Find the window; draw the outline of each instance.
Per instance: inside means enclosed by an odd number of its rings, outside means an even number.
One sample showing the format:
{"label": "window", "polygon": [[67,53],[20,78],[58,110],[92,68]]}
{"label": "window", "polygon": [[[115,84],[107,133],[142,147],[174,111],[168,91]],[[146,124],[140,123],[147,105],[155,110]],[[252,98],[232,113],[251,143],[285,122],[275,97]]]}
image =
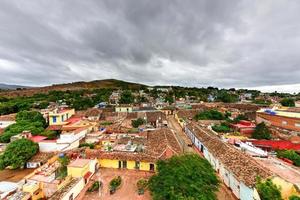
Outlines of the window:
{"label": "window", "polygon": [[287,121],[282,121],[282,125],[287,125],[288,124]]}
{"label": "window", "polygon": [[56,123],[57,122],[57,118],[58,117],[54,116],[51,118],[53,119],[53,123]]}
{"label": "window", "polygon": [[140,169],[140,163],[141,162],[137,161],[135,163],[135,169]]}
{"label": "window", "polygon": [[67,112],[66,117],[68,120],[69,118],[69,114]]}
{"label": "window", "polygon": [[61,116],[61,120],[63,123],[64,119],[64,115]]}
{"label": "window", "polygon": [[295,127],[299,127],[300,129],[300,123],[295,123]]}

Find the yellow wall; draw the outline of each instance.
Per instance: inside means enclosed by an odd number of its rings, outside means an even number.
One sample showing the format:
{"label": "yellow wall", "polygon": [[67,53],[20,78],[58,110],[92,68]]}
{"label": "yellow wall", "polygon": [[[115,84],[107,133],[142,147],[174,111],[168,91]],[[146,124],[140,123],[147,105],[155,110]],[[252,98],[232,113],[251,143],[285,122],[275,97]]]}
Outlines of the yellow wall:
{"label": "yellow wall", "polygon": [[116,107],[115,110],[115,112],[132,112],[133,110],[133,108],[131,107]]}
{"label": "yellow wall", "polygon": [[118,160],[100,159],[102,160],[99,160],[100,167],[109,168],[118,168]]}
{"label": "yellow wall", "polygon": [[289,196],[296,195],[300,195],[299,191],[296,190],[295,186],[291,183],[284,180],[279,177],[274,177],[272,180],[272,182],[281,188],[281,192],[283,199],[288,199]]}
{"label": "yellow wall", "polygon": [[89,170],[89,164],[86,164],[85,166],[81,168],[79,167],[69,167],[68,165],[68,175],[76,178],[79,177],[83,177]]}
{"label": "yellow wall", "polygon": [[[49,125],[64,125],[66,120],[70,118],[71,116],[75,114],[75,110],[73,109],[69,109],[71,110],[67,110],[64,112],[59,113],[51,112],[49,114]],[[53,117],[55,116],[56,118],[56,122],[53,121]],[[64,121],[62,121],[62,116],[64,116]]]}
{"label": "yellow wall", "polygon": [[[108,168],[112,168],[117,169],[119,168],[119,160],[102,159],[100,159],[98,160],[100,167]],[[150,163],[146,162],[140,162],[140,170],[145,171],[150,171]],[[135,169],[135,161],[127,161],[127,169]],[[156,172],[156,164],[154,164],[154,168]]]}

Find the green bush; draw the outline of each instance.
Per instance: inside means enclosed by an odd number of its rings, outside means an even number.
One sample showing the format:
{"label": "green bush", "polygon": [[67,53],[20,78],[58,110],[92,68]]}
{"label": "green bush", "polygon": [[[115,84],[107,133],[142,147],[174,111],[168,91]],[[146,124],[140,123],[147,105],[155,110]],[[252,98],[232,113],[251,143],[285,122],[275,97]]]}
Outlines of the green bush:
{"label": "green bush", "polygon": [[221,125],[216,125],[212,126],[212,129],[217,132],[226,133],[230,132],[231,130],[231,129],[228,124],[224,123],[219,124]]}
{"label": "green bush", "polygon": [[294,165],[296,166],[300,166],[300,155],[293,150],[278,150],[277,153],[277,157],[280,158],[286,158],[292,161],[293,161]]}
{"label": "green bush", "polygon": [[281,106],[291,107],[295,107],[295,100],[291,98],[285,98],[283,99],[279,102],[283,105]]}
{"label": "green bush", "polygon": [[195,154],[185,154],[187,155],[174,156],[166,160],[158,161],[157,165],[158,173],[150,178],[149,183],[149,188],[151,192],[153,200],[191,199],[208,200],[214,200],[217,198],[215,193],[218,189],[219,182],[214,170],[208,161]]}
{"label": "green bush", "polygon": [[90,188],[88,188],[88,192],[93,192],[99,190],[99,189],[102,184],[101,182],[97,181],[96,180]]}
{"label": "green bush", "polygon": [[197,120],[222,120],[226,119],[224,115],[220,112],[216,110],[207,110],[209,111],[204,111],[200,112],[194,116],[194,119]]}
{"label": "green bush", "polygon": [[266,181],[262,181],[259,177],[257,180],[256,187],[257,190],[261,199],[262,200],[282,200],[280,189],[280,188],[273,183],[271,179],[267,179]]}
{"label": "green bush", "polygon": [[141,125],[145,123],[145,120],[141,119],[143,118],[139,118],[136,120],[132,120],[132,126],[135,128],[137,128]]}
{"label": "green bush", "polygon": [[37,153],[39,148],[38,145],[30,140],[26,139],[20,139],[10,143],[5,150],[5,152],[1,155],[0,156],[0,169],[4,169],[5,167],[10,166],[14,169],[20,168],[24,167],[25,163],[33,156]]}
{"label": "green bush", "polygon": [[289,197],[289,200],[300,200],[300,197],[295,195],[293,195]]}
{"label": "green bush", "polygon": [[109,183],[110,189],[111,190],[116,190],[121,184],[122,180],[120,176],[117,177],[111,180],[110,185]]}
{"label": "green bush", "polygon": [[89,147],[90,149],[94,149],[95,145],[93,144],[87,143],[83,143],[79,145],[79,148],[84,147]]}
{"label": "green bush", "polygon": [[259,139],[266,139],[268,140],[272,138],[271,133],[271,132],[265,124],[263,121],[262,123],[258,124],[255,129],[253,133],[252,134],[252,138]]}

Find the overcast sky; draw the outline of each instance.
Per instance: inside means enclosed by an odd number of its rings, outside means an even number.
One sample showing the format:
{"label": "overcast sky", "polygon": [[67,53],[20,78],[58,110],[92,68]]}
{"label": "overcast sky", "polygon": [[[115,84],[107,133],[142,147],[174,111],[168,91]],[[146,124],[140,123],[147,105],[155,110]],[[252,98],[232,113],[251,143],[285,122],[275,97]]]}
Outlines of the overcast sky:
{"label": "overcast sky", "polygon": [[40,85],[86,80],[103,79],[112,78],[144,83],[152,85],[161,84],[191,86],[207,86],[248,88],[252,87],[265,90],[292,91],[300,91],[300,1],[294,0],[232,0],[228,1],[220,0],[126,0],[32,0],[28,1],[6,0],[0,0],[0,82],[9,84]]}

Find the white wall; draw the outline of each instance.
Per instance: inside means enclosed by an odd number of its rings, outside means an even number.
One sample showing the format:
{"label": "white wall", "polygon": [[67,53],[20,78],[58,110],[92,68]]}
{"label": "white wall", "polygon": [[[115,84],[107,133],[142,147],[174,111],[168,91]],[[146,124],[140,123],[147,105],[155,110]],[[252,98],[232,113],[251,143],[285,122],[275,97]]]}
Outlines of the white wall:
{"label": "white wall", "polygon": [[0,128],[3,129],[8,127],[8,126],[13,124],[17,122],[13,121],[0,121]]}
{"label": "white wall", "polygon": [[71,195],[72,197],[73,195],[73,199],[75,199],[84,187],[85,185],[84,179],[82,177],[81,180],[68,192],[60,199],[63,200],[69,200]]}

